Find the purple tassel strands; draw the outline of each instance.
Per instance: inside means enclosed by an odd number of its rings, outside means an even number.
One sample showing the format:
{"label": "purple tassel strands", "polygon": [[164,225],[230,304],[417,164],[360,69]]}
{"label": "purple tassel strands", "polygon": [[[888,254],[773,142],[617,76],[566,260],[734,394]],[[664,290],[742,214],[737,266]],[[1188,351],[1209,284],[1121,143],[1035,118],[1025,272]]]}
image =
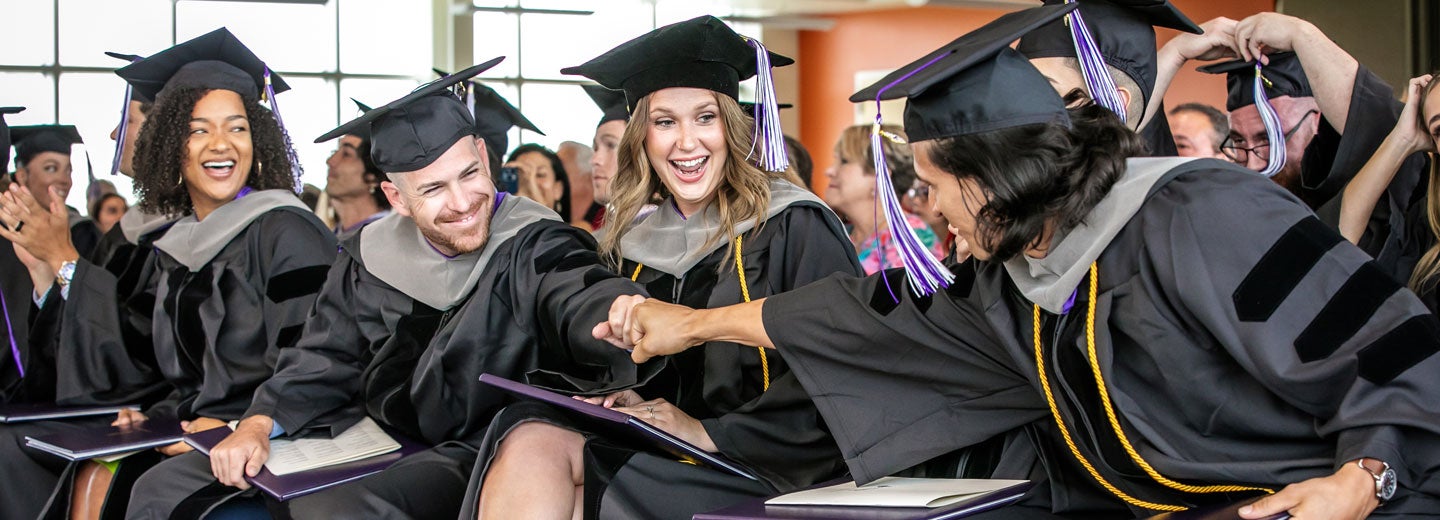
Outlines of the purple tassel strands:
{"label": "purple tassel strands", "polygon": [[[1099,51],[1099,47],[1087,27],[1079,10],[1075,10],[1065,16],[1076,50],[1076,54],[1088,92],[1095,102],[1117,114],[1123,122],[1127,119],[1126,108],[1116,89],[1116,85]],[[1068,4],[1076,0],[1066,0]]]}
{"label": "purple tassel strands", "polygon": [[768,51],[758,39],[746,38],[747,42],[755,49],[757,62],[756,105],[754,136],[750,157],[754,157],[755,147],[759,147],[760,155],[757,165],[765,171],[777,173],[786,171],[789,166],[789,161],[779,116],[778,102],[776,97]]}
{"label": "purple tassel strands", "polygon": [[[285,129],[285,125],[283,121],[271,80],[271,71],[267,66],[264,71],[264,93],[277,124],[283,129]],[[291,164],[292,174],[294,181],[293,188],[294,192],[298,194],[303,191],[302,173],[304,172],[292,147],[287,154],[289,160]]]}
{"label": "purple tassel strands", "polygon": [[0,311],[4,314],[10,348],[16,365],[16,368],[21,378],[25,378],[25,373],[19,349],[16,341],[14,337],[13,328],[8,310],[8,302],[6,302],[2,291],[0,291]]}
{"label": "purple tassel strands", "polygon": [[116,137],[116,145],[110,174],[113,176],[119,174],[119,169],[122,159],[124,146],[127,140],[128,116],[128,110],[133,94],[133,87],[127,83],[126,88],[119,126]]}
{"label": "purple tassel strands", "polygon": [[1258,173],[1271,178],[1283,168],[1287,160],[1285,136],[1277,113],[1271,104],[1265,91],[1264,83],[1268,82],[1261,73],[1262,66],[1257,62],[1255,66],[1253,89],[1253,95],[1255,103],[1265,128],[1269,144],[1268,162],[1266,168]]}
{"label": "purple tassel strands", "polygon": [[872,129],[871,141],[876,179],[876,196],[906,268],[907,279],[917,296],[926,296],[941,288],[946,287],[953,281],[953,274],[937,260],[909,225],[892,182],[891,174],[884,156],[882,139],[888,139],[896,143],[905,143],[900,137],[882,130],[879,115]]}

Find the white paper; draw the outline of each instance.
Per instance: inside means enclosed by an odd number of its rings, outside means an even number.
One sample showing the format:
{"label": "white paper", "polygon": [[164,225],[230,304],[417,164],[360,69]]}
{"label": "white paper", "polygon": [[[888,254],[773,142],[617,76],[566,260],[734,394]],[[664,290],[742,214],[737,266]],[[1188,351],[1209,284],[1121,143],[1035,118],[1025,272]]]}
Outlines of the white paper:
{"label": "white paper", "polygon": [[905,507],[939,507],[954,504],[987,493],[1026,482],[1021,480],[967,479],[942,479],[886,477],[858,488],[853,481],[826,487],[787,494],[765,501],[769,505],[826,505],[849,506]]}
{"label": "white paper", "polygon": [[401,445],[388,435],[370,418],[366,417],[347,430],[331,439],[317,438],[287,439],[273,440],[270,447],[270,456],[265,466],[272,473],[278,476],[364,459],[398,450]]}

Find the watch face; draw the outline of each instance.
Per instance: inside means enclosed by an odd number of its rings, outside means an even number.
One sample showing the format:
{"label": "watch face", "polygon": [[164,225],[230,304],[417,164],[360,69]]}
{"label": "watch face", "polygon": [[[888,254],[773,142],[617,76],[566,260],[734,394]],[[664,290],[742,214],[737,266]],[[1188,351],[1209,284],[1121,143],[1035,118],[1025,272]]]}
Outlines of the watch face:
{"label": "watch face", "polygon": [[1397,488],[1397,477],[1395,471],[1387,468],[1380,476],[1378,496],[1382,501],[1388,501],[1393,497]]}

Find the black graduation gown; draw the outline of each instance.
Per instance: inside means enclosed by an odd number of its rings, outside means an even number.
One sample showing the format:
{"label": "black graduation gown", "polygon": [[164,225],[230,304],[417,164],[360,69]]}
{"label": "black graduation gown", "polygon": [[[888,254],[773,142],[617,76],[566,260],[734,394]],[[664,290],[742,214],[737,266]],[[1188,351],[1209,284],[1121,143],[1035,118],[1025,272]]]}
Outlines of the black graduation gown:
{"label": "black graduation gown", "polygon": [[[1376,516],[1440,511],[1440,424],[1440,392],[1437,323],[1415,296],[1388,278],[1369,258],[1315,218],[1301,201],[1262,178],[1217,161],[1196,161],[1170,171],[1100,254],[1095,337],[1098,364],[1122,428],[1135,449],[1161,475],[1184,483],[1253,485],[1273,488],[1333,473],[1340,463],[1366,456],[1388,461],[1399,471],[1400,491]],[[939,454],[963,448],[1025,424],[1045,473],[1048,495],[1028,498],[1063,513],[1146,513],[1099,488],[1062,440],[1043,394],[1037,368],[1031,305],[1002,265],[977,262],[949,289],[928,297],[891,301],[880,276],[858,279],[837,276],[766,301],[765,327],[826,416],[856,481],[868,482]],[[1101,407],[1084,337],[1089,277],[1085,276],[1069,314],[1042,313],[1041,336],[1047,375],[1056,405],[1080,451],[1111,484],[1140,499],[1182,506],[1231,500],[1247,494],[1201,495],[1172,491],[1151,480],[1125,452]],[[901,272],[889,271],[893,284],[904,284]]]}
{"label": "black graduation gown", "polygon": [[[758,481],[616,445],[591,434],[585,449],[585,518],[680,518],[715,509],[746,498],[788,491],[843,474],[843,463],[826,426],[780,353],[768,352],[770,387],[765,391],[758,350],[734,344],[714,344],[671,359],[664,373],[638,392],[648,399],[663,397],[702,423],[721,454],[759,475]],[[744,232],[742,255],[750,297],[756,299],[787,291],[834,273],[857,275],[863,271],[837,217],[817,199],[787,184],[772,183],[773,212],[759,231]],[[637,277],[653,298],[704,308],[743,302],[734,256],[722,243],[678,277],[644,266]],[[579,428],[539,406],[511,406],[496,419],[473,474],[463,516],[474,516],[486,469],[500,440],[516,425],[535,419],[574,429]],[[626,259],[621,274],[634,275],[637,263]],[[657,212],[675,211],[668,201]],[[777,198],[802,199],[786,204]]]}

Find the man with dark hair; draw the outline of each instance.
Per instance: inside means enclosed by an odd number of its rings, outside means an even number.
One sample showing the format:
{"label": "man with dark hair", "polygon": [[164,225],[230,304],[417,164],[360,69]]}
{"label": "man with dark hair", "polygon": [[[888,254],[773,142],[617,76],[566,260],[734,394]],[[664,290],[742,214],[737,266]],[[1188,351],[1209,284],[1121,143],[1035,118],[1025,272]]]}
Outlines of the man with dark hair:
{"label": "man with dark hair", "polygon": [[1228,135],[1229,129],[1228,116],[1217,108],[1201,103],[1193,102],[1180,105],[1169,112],[1170,131],[1174,137],[1177,149],[1177,155],[1184,157],[1194,157],[1226,159],[1220,150],[1220,145]]}
{"label": "man with dark hair", "polygon": [[[334,223],[337,236],[343,239],[356,232],[365,225],[380,219],[390,213],[391,205],[380,187],[384,175],[369,157],[371,145],[367,129],[357,129],[355,133],[342,136],[338,140],[336,149],[327,160],[327,182],[325,189],[330,205],[334,208],[336,219]],[[362,113],[369,111],[370,107],[355,101]]]}

